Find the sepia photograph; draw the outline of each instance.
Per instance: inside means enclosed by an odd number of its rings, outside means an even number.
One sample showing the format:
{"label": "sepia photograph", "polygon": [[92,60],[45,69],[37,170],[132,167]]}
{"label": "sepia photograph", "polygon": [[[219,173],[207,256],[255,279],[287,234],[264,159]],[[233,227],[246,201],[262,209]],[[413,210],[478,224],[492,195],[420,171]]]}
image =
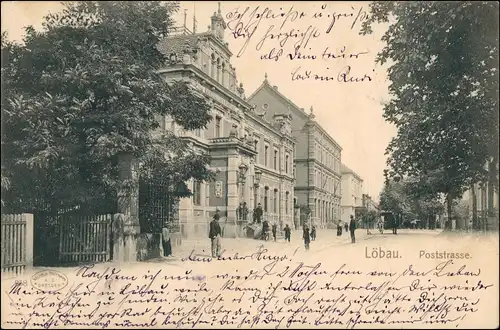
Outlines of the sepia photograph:
{"label": "sepia photograph", "polygon": [[5,329],[314,329],[498,329],[499,325],[499,2],[488,1],[2,1],[1,12],[1,326]]}

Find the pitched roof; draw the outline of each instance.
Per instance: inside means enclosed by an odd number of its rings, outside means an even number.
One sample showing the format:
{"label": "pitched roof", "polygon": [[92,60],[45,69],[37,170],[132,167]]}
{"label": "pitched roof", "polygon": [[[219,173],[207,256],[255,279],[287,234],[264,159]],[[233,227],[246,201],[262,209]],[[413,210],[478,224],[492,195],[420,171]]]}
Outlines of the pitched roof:
{"label": "pitched roof", "polygon": [[159,51],[163,53],[164,55],[168,56],[174,53],[180,58],[182,58],[184,50],[187,48],[191,49],[192,51],[200,49],[199,48],[200,35],[178,35],[172,36],[167,38],[160,41],[157,47]]}
{"label": "pitched roof", "polygon": [[271,91],[283,101],[289,105],[293,108],[299,113],[308,118],[308,114],[302,109],[298,107],[295,103],[289,99],[277,90],[277,89],[270,85],[267,79],[265,79],[261,85],[248,97],[249,102],[260,90],[266,88]]}
{"label": "pitched roof", "polygon": [[[288,105],[290,106],[290,108],[295,110],[295,113],[302,115],[305,118],[310,118],[308,114],[301,108],[300,108],[288,98],[284,95],[278,91],[278,89],[270,85],[266,77],[263,83],[257,88],[255,92],[252,93],[248,99],[250,103],[252,97],[256,95],[259,91],[265,88],[270,91]],[[341,150],[343,149],[332,136],[318,123],[315,124],[319,127],[324,134]]]}
{"label": "pitched roof", "polygon": [[355,172],[345,165],[346,164],[341,163],[341,174],[352,174],[357,177],[360,181],[363,181],[363,179]]}

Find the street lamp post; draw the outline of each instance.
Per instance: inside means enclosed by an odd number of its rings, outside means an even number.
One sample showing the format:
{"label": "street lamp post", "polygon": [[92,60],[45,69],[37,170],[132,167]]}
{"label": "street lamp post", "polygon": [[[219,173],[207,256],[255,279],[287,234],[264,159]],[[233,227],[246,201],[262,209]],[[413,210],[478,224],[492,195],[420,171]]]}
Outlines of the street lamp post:
{"label": "street lamp post", "polygon": [[[255,191],[256,192],[258,192],[258,189],[260,185],[261,175],[262,177],[262,171],[258,169],[257,168],[254,172],[254,181],[253,183]],[[254,209],[258,204],[258,194],[256,193],[254,195]]]}
{"label": "street lamp post", "polygon": [[243,209],[244,195],[244,187],[246,179],[246,174],[248,170],[248,166],[243,163],[238,166],[239,171],[238,172],[237,183],[240,191],[239,196],[239,205],[237,210],[237,221],[243,219],[242,214],[245,210]]}

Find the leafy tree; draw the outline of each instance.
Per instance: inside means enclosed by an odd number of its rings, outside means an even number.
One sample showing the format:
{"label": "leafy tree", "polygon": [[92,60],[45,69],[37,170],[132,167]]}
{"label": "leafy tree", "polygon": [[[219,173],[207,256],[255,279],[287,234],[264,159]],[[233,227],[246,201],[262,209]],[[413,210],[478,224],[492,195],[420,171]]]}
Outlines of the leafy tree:
{"label": "leafy tree", "polygon": [[429,177],[409,177],[402,179],[390,179],[386,173],[387,177],[386,182],[380,196],[380,206],[382,210],[392,212],[395,214],[404,214],[406,220],[425,220],[427,229],[430,227],[430,219],[434,219],[435,215],[443,213],[443,205],[437,192],[433,190],[433,182],[429,181]]}
{"label": "leafy tree", "polygon": [[[372,16],[363,25],[361,33],[368,34],[372,32],[371,26],[375,23],[389,23],[388,28],[382,39],[386,44],[377,57],[377,63],[390,63],[388,74],[391,84],[389,88],[392,99],[384,107],[384,117],[398,128],[398,132],[387,148],[390,176],[421,176],[428,177],[432,190],[446,195],[448,215],[451,220],[453,199],[459,198],[472,183],[488,181],[498,188],[498,152],[499,142],[498,121],[498,2],[426,2],[422,1],[408,2],[387,2],[377,1],[370,4]],[[447,229],[452,225],[448,220]]]}
{"label": "leafy tree", "polygon": [[172,26],[172,15],[178,8],[177,2],[130,2],[93,1],[65,3],[63,12],[45,16],[42,32],[27,26],[22,44],[11,43],[2,34],[2,200],[14,211],[36,211],[48,206],[57,208],[93,203],[97,200],[109,201],[109,196],[114,196],[119,183],[117,157],[122,154],[132,154],[141,164],[140,173],[143,178],[159,178],[177,185],[189,179],[210,180],[214,174],[208,170],[209,156],[196,151],[187,142],[168,132],[158,133],[159,119],[169,115],[186,130],[204,128],[211,119],[205,99],[196,95],[186,83],[178,82],[168,85],[158,71],[165,62],[165,57],[157,48],[158,41],[167,36]]}
{"label": "leafy tree", "polygon": [[380,199],[379,206],[381,210],[388,211],[396,214],[400,214],[409,213],[410,209],[409,202],[405,193],[404,186],[402,181],[391,180],[385,184],[380,195]]}
{"label": "leafy tree", "polygon": [[431,219],[434,220],[436,214],[442,214],[444,210],[439,193],[434,188],[433,176],[422,176],[420,177],[411,177],[406,179],[404,188],[405,194],[410,201],[411,199],[411,211],[415,216],[416,219],[425,220],[426,228],[431,228]]}
{"label": "leafy tree", "polygon": [[456,221],[457,225],[460,222],[465,223],[463,224],[467,225],[469,221],[469,207],[467,203],[466,203],[462,200],[458,200],[453,202],[453,213],[455,216]]}

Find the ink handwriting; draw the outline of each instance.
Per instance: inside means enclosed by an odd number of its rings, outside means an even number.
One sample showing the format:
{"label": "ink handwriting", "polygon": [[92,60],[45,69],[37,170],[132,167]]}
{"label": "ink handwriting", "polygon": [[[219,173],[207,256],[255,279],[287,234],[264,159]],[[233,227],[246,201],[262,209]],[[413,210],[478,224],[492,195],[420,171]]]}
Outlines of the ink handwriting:
{"label": "ink handwriting", "polygon": [[[331,4],[324,4],[319,7],[313,6],[299,6],[295,5],[275,7],[271,8],[262,6],[235,8],[228,11],[225,16],[230,35],[236,42],[238,51],[237,57],[243,56],[251,44],[257,53],[260,60],[278,62],[298,62],[302,63],[291,74],[291,80],[297,82],[308,80],[323,82],[332,82],[344,84],[368,83],[374,80],[373,69],[356,68],[362,59],[371,53],[369,49],[364,48],[361,42],[358,50],[347,46],[346,42],[356,35],[361,24],[369,18],[366,6],[350,6]],[[324,69],[319,72],[314,72],[308,68],[315,62],[320,62]]]}
{"label": "ink handwriting", "polygon": [[[481,270],[449,259],[431,268],[410,264],[398,269],[376,269],[362,270],[345,263],[328,268],[323,264],[297,260],[293,261],[287,255],[273,255],[261,246],[256,252],[245,255],[223,257],[210,261],[219,263],[219,267],[207,267],[204,262],[186,260],[182,263],[187,269],[166,266],[156,269],[133,269],[88,265],[78,268],[69,277],[71,286],[58,292],[44,292],[30,286],[29,281],[15,281],[5,291],[11,313],[5,316],[7,324],[24,328],[32,327],[49,328],[74,326],[83,327],[109,328],[120,327],[125,328],[184,327],[197,328],[227,326],[240,328],[310,326],[339,326],[352,329],[368,324],[444,324],[458,326],[466,317],[478,312],[487,304],[486,295],[497,289],[483,278]],[[249,267],[247,260],[256,260]],[[448,281],[453,277],[453,285]]]}

